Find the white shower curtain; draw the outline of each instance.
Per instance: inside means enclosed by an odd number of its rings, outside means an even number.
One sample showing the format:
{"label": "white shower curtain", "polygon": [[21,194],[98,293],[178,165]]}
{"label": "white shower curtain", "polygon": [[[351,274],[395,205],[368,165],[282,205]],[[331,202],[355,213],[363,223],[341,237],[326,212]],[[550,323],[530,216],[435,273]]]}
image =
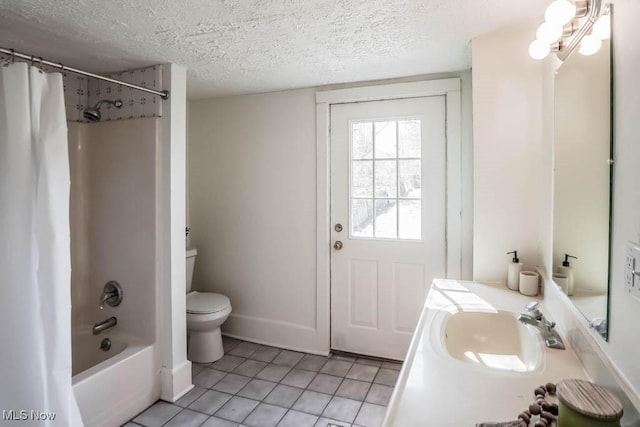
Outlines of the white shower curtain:
{"label": "white shower curtain", "polygon": [[[0,66],[0,374],[0,423],[45,426],[83,426],[72,388],[71,377],[71,326],[69,202],[70,180],[62,77],[59,73],[48,74],[21,62],[7,66]],[[15,423],[10,419],[28,421]]]}

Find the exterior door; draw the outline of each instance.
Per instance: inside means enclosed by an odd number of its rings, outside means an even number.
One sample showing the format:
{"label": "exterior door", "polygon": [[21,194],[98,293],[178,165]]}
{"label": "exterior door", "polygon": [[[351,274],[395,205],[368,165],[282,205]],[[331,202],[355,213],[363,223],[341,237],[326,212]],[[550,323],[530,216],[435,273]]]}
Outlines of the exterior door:
{"label": "exterior door", "polygon": [[400,360],[405,356],[432,279],[446,275],[446,235],[445,175],[446,171],[445,96],[428,97],[331,105],[331,135],[331,345],[332,349]]}

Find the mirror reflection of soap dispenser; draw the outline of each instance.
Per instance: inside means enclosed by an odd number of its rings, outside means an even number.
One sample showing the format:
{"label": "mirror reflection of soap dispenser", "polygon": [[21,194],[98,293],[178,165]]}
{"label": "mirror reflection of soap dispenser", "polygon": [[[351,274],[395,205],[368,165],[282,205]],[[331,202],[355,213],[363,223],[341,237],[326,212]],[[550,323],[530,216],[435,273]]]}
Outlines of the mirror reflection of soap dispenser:
{"label": "mirror reflection of soap dispenser", "polygon": [[579,259],[576,257],[565,253],[565,258],[561,266],[557,268],[557,272],[563,274],[567,277],[567,290],[566,294],[570,296],[574,294],[575,287],[574,286],[574,274],[573,267],[571,267],[569,258]]}
{"label": "mirror reflection of soap dispenser", "polygon": [[508,266],[507,285],[509,289],[519,291],[519,275],[523,268],[523,264],[519,262],[519,259],[517,255],[517,251],[513,251],[506,254],[513,254],[512,262]]}

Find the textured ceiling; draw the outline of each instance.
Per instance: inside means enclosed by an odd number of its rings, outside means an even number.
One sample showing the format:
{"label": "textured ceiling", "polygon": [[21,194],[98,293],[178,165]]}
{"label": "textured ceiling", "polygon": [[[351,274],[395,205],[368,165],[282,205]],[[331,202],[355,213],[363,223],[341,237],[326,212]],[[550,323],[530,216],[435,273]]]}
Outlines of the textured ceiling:
{"label": "textured ceiling", "polygon": [[47,59],[96,72],[108,72],[165,62],[180,63],[188,68],[188,90],[190,99],[269,91],[470,69],[470,40],[479,35],[501,28],[540,20],[547,0],[208,0],[124,0],[0,0],[0,46],[42,56]]}

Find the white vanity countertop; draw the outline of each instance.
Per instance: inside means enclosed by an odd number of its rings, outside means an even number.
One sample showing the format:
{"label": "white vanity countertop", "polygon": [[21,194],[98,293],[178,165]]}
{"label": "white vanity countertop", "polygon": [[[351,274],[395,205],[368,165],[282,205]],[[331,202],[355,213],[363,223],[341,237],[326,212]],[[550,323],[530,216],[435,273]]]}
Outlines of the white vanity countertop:
{"label": "white vanity countertop", "polygon": [[384,426],[408,427],[419,426],[474,426],[478,422],[515,420],[518,414],[528,407],[534,400],[534,389],[540,385],[568,378],[588,379],[587,375],[568,342],[567,337],[562,337],[568,349],[560,350],[546,348],[539,333],[535,333],[544,352],[542,364],[538,369],[531,372],[514,372],[479,366],[452,358],[438,342],[444,324],[443,320],[450,314],[458,311],[493,310],[503,310],[519,313],[531,300],[539,300],[543,314],[553,322],[553,315],[547,312],[542,301],[535,297],[527,297],[500,285],[437,279],[432,285],[387,411]]}

